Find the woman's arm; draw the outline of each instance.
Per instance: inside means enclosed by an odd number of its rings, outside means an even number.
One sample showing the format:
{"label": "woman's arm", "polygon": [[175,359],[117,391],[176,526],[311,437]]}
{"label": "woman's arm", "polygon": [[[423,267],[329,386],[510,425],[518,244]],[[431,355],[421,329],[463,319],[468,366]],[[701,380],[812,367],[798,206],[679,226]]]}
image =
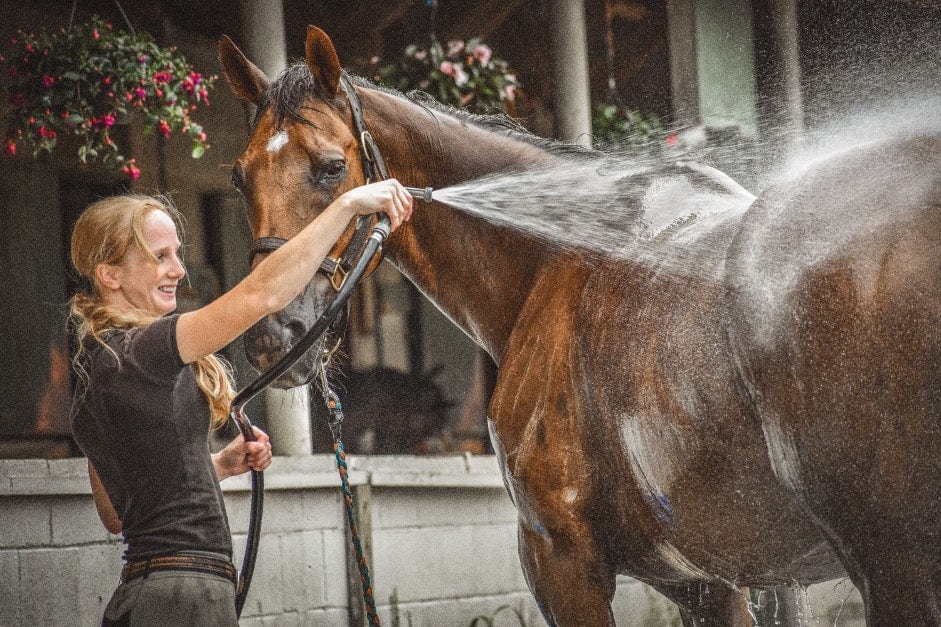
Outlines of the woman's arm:
{"label": "woman's arm", "polygon": [[123,529],[123,525],[106,492],[95,469],[89,459],[88,464],[88,471],[95,504],[98,514],[103,524],[109,533],[116,534],[120,533]]}
{"label": "woman's arm", "polygon": [[298,234],[261,261],[250,274],[232,289],[211,303],[195,311],[182,314],[178,320],[176,332],[180,355],[184,363],[190,363],[202,356],[213,353],[227,345],[265,315],[281,310],[309,283],[326,255],[346,228],[353,216],[383,212],[389,215],[392,228],[396,228],[411,215],[412,198],[397,181],[391,179],[353,189],[340,196]]}

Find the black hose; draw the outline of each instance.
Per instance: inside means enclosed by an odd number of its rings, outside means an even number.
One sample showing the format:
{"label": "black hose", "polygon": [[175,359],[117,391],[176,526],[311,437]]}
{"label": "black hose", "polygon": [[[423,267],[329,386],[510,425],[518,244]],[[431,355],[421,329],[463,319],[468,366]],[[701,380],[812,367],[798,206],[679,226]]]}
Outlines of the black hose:
{"label": "black hose", "polygon": [[[231,414],[246,441],[255,441],[252,424],[242,409],[251,399],[285,372],[317,341],[346,303],[382,243],[391,231],[389,219],[385,214],[381,214],[370,235],[356,264],[349,273],[338,294],[300,341],[272,367],[238,393],[232,402]],[[240,617],[251,582],[258,550],[263,509],[263,475],[261,471],[251,470],[252,492],[246,547],[236,593],[236,613]]]}

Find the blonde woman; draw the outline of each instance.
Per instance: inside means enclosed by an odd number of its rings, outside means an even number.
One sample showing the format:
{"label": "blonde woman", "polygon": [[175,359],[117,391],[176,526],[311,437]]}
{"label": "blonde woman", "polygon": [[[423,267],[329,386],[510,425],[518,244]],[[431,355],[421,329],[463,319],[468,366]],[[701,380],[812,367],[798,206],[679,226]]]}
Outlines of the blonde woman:
{"label": "blonde woman", "polygon": [[72,298],[72,311],[79,346],[74,363],[78,380],[71,413],[74,438],[87,457],[95,503],[105,527],[112,533],[122,533],[127,547],[121,581],[106,609],[102,625],[237,625],[231,538],[218,481],[251,469],[264,470],[272,459],[267,435],[258,430],[256,442],[245,442],[240,435],[217,454],[209,454],[209,428],[226,423],[233,392],[224,364],[213,355],[265,315],[280,310],[307,285],[331,247],[356,214],[387,213],[394,229],[411,215],[412,198],[397,181],[389,180],[353,189],[337,199],[301,232],[263,260],[235,288],[199,310],[176,315],[176,291],[186,273],[179,255],[181,246],[173,208],[148,196],[118,196],[92,204],[76,222],[71,241],[72,262],[89,287]]}

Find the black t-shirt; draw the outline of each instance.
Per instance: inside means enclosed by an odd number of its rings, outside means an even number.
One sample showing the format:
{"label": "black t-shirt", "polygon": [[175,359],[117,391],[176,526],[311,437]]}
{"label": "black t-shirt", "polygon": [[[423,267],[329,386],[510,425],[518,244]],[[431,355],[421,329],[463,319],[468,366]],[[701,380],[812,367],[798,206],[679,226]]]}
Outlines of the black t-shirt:
{"label": "black t-shirt", "polygon": [[79,384],[73,403],[72,431],[78,444],[93,464],[122,522],[127,561],[183,550],[214,551],[232,556],[231,539],[221,490],[210,457],[209,443],[210,411],[206,400],[196,383],[192,367],[182,364],[176,340],[177,314],[161,318],[146,327],[109,332],[106,341],[118,356],[91,340],[83,363],[88,376],[87,386]]}

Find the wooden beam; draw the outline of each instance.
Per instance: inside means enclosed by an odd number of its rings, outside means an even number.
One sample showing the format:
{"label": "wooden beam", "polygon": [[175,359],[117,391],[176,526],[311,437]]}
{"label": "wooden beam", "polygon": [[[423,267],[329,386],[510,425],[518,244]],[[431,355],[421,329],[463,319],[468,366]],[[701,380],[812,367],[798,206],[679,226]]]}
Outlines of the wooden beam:
{"label": "wooden beam", "polygon": [[467,38],[475,36],[486,39],[509,18],[513,16],[523,4],[523,0],[479,0],[472,3],[450,3],[439,5],[437,20],[438,25],[436,29],[438,36],[443,40],[458,38]]}
{"label": "wooden beam", "polygon": [[363,1],[343,4],[350,6],[347,10],[324,13],[323,17],[325,21],[323,28],[335,41],[347,38],[356,41],[373,38],[377,34],[403,17],[415,5],[414,0],[367,0]]}

